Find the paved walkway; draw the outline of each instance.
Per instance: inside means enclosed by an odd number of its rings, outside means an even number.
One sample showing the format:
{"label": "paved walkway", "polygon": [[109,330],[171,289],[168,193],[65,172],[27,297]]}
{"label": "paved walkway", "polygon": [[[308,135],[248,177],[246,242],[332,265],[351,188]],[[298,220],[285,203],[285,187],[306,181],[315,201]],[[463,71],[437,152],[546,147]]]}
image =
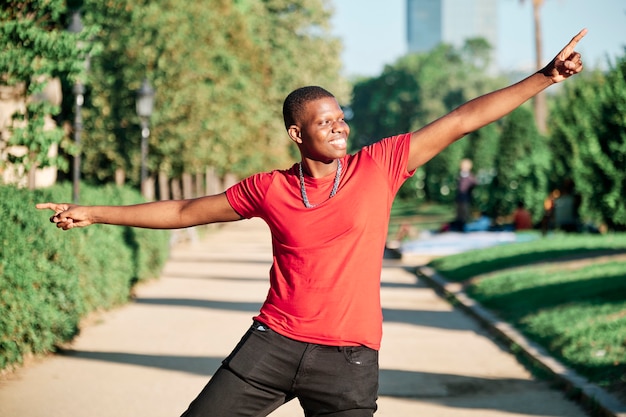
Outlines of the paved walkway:
{"label": "paved walkway", "polygon": [[[180,245],[174,250],[161,279],[139,285],[134,303],[99,316],[96,322],[86,326],[67,352],[37,361],[0,382],[0,417],[166,417],[179,416],[241,337],[265,296],[271,253],[268,231],[263,223],[254,220],[227,224],[196,243]],[[381,372],[378,416],[481,417],[527,416],[542,417],[582,417],[586,414],[575,404],[565,399],[561,393],[534,379],[513,357],[494,342],[477,322],[461,311],[453,308],[399,261],[388,261],[382,273],[382,296],[385,319],[383,345],[380,358]],[[304,416],[295,401],[273,412],[272,417]]]}

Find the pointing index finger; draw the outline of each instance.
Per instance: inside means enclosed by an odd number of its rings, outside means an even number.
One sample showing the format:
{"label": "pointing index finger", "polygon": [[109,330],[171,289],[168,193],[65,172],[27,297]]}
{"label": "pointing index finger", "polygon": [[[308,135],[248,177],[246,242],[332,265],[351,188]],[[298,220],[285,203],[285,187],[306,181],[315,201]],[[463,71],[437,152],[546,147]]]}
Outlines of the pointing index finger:
{"label": "pointing index finger", "polygon": [[568,45],[568,46],[575,47],[578,42],[587,34],[588,30],[585,28],[583,28],[578,34],[574,36]]}
{"label": "pointing index finger", "polygon": [[48,202],[46,203],[37,203],[35,207],[40,210],[47,209],[49,209],[56,212],[60,212],[65,210],[66,209],[66,205],[59,204],[55,203]]}
{"label": "pointing index finger", "polygon": [[560,60],[564,60],[568,58],[570,54],[574,51],[574,49],[580,40],[587,34],[588,30],[585,28],[575,35],[565,47],[559,55]]}

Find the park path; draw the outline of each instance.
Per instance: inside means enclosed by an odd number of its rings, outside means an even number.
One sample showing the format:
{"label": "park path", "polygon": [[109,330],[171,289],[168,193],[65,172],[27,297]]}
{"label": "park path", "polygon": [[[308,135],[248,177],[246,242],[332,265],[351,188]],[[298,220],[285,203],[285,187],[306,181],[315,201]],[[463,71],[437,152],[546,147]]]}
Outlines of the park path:
{"label": "park path", "polygon": [[[219,226],[197,241],[176,245],[160,279],[138,285],[133,303],[98,316],[96,320],[83,328],[80,335],[64,352],[35,361],[0,381],[0,417],[178,417],[245,332],[267,293],[267,276],[271,258],[271,246],[267,227],[257,219]],[[517,416],[550,417],[586,417],[578,405],[564,398],[562,393],[535,379],[472,318],[449,304],[413,273],[415,267],[400,260],[386,260],[382,275],[382,299],[385,319],[383,344],[380,355],[381,379],[378,417],[422,416],[437,417],[508,417]],[[304,416],[296,401],[292,402],[271,413],[272,417]]]}

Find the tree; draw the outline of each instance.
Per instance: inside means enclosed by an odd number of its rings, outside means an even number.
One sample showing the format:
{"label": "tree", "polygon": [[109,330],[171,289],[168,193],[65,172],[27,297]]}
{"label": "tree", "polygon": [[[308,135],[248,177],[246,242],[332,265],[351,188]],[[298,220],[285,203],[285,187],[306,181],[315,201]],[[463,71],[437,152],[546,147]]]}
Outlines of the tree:
{"label": "tree", "polygon": [[[532,0],[534,30],[535,48],[535,53],[536,69],[539,70],[544,66],[542,55],[543,55],[543,48],[541,24],[541,7],[543,6],[544,0]],[[547,128],[547,113],[546,94],[542,92],[536,95],[533,100],[536,124],[540,133],[542,134],[546,134]],[[520,0],[522,4],[526,0]]]}
{"label": "tree", "polygon": [[[214,166],[219,173],[234,172],[240,176],[291,161],[290,143],[279,133],[285,131],[279,116],[283,98],[291,89],[306,83],[321,84],[340,93],[346,88],[340,76],[339,43],[328,35],[329,8],[323,0],[282,1],[276,0],[235,1],[215,0],[201,3],[178,0],[141,1],[119,0],[85,0],[86,20],[97,23],[102,29],[95,41],[103,45],[102,55],[92,63],[89,108],[86,115],[85,170],[90,177],[98,181],[111,181],[117,168],[124,170],[133,181],[137,181],[139,170],[139,124],[134,111],[135,93],[142,79],[147,76],[157,91],[155,110],[151,123],[149,162],[150,170],[163,172],[171,178],[187,173],[201,172],[208,166]],[[324,50],[324,54],[307,53]]]}
{"label": "tree", "polygon": [[492,123],[472,133],[462,141],[467,142],[462,156],[471,160],[473,164],[473,171],[476,177],[478,184],[473,191],[472,195],[473,201],[473,206],[480,211],[487,211],[489,206],[489,187],[496,173],[496,162],[499,155],[498,143],[500,139],[501,129],[500,123]]}
{"label": "tree", "polygon": [[535,124],[532,112],[527,107],[522,106],[511,113],[503,119],[495,166],[496,171],[494,179],[489,188],[489,205],[488,210],[492,216],[506,216],[512,213],[518,201],[523,201],[533,216],[533,221],[537,221],[543,216],[543,202],[548,192],[548,175],[550,168],[550,153],[545,138],[539,133]]}
{"label": "tree", "polygon": [[573,181],[582,201],[580,214],[586,221],[605,224],[610,230],[626,231],[626,173],[624,169],[626,162],[626,57],[621,57],[606,74],[596,71],[565,87],[555,102],[551,119],[552,143],[555,154],[555,182],[561,183],[569,179]]}
{"label": "tree", "polygon": [[[351,106],[355,117],[351,120],[351,148],[355,149],[387,136],[416,130],[472,98],[504,84],[503,80],[487,78],[483,71],[488,67],[489,45],[483,39],[469,39],[461,49],[444,44],[427,53],[406,55],[391,65],[387,66],[379,77],[359,80],[354,87]],[[415,189],[423,190],[426,199],[448,202],[453,200],[460,159],[465,158],[468,148],[467,141],[460,141],[447,148],[424,166],[424,176],[415,176],[404,185],[410,190],[405,193],[401,189],[400,196],[414,194]]]}
{"label": "tree", "polygon": [[264,155],[265,160],[264,167],[295,160],[299,157],[297,150],[285,136],[276,133],[284,130],[280,113],[285,96],[294,89],[306,85],[319,85],[333,92],[341,105],[349,101],[349,85],[341,75],[341,42],[330,34],[330,19],[333,13],[330,0],[258,0],[251,3],[256,6],[246,14],[250,19],[252,37],[257,44],[261,46],[259,58],[268,63],[263,77],[268,81],[257,93],[262,99],[255,102],[258,107],[252,114],[258,114],[259,123],[257,127],[260,141],[270,151],[261,154],[253,148],[246,146],[247,152],[243,157],[253,161]]}

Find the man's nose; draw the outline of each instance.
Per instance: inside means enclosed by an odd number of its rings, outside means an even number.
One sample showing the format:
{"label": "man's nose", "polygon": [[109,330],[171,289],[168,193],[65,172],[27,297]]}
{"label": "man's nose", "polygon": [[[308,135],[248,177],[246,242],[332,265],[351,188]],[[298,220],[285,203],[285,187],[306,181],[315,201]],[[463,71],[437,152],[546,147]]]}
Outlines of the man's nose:
{"label": "man's nose", "polygon": [[340,132],[345,130],[347,126],[346,122],[342,120],[338,121],[333,122],[332,128],[334,132]]}

